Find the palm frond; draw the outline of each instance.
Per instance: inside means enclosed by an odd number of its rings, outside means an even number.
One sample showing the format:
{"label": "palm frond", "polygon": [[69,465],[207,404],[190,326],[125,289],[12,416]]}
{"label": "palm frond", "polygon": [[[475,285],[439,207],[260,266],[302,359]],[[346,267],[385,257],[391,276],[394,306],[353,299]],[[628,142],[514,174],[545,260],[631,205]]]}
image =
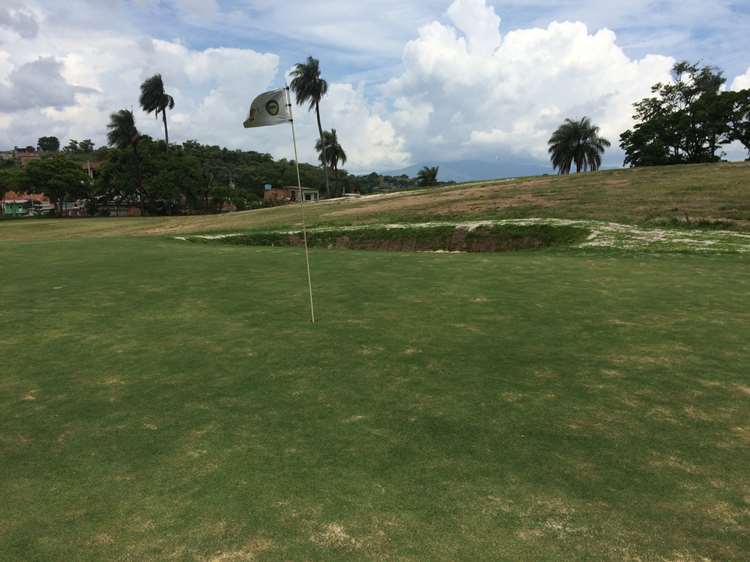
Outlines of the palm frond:
{"label": "palm frond", "polygon": [[326,80],[322,79],[318,60],[312,57],[308,57],[305,63],[297,63],[291,73],[292,79],[290,83],[290,88],[294,92],[297,104],[302,105],[307,104],[310,111],[322,100],[327,93],[328,89],[328,84]]}
{"label": "palm frond", "polygon": [[107,127],[108,129],[107,138],[109,146],[114,146],[118,148],[123,149],[133,145],[138,142],[139,133],[136,127],[133,113],[129,110],[123,109],[110,115],[110,122]]}

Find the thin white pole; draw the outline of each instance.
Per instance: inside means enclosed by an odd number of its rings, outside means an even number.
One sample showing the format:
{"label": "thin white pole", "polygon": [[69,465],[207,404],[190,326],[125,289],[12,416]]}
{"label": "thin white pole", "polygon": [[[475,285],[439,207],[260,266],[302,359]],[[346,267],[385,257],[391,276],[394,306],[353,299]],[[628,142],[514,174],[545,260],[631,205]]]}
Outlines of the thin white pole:
{"label": "thin white pole", "polygon": [[292,110],[292,106],[289,88],[287,85],[285,88],[292,132],[293,139],[295,160],[299,194],[299,198],[301,209],[305,254],[307,273],[308,288],[310,303],[311,320],[314,325],[316,322],[313,295],[311,278],[308,243],[306,229],[305,212],[304,207],[305,203],[303,189],[301,183],[301,179],[298,155],[295,128]]}

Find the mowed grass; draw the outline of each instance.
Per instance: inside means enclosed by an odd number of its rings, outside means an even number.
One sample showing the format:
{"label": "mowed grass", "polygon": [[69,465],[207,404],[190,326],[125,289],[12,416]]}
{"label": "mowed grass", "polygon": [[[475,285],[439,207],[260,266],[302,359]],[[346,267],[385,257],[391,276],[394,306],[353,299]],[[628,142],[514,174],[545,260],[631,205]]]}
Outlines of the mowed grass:
{"label": "mowed grass", "polygon": [[0,559],[13,561],[190,560],[236,561],[721,560],[743,560],[750,551],[750,274],[748,260],[735,256],[651,256],[537,252],[455,255],[312,251],[320,324],[308,324],[303,255],[296,249],[195,245],[166,240],[134,238],[0,243],[0,366]]}
{"label": "mowed grass", "polygon": [[[726,228],[750,231],[750,163],[745,162],[614,170],[562,177],[549,176],[485,182],[367,197],[355,200],[334,200],[306,206],[307,224],[313,226],[332,226],[456,220],[539,218],[610,221],[636,225],[659,226],[682,223],[688,226],[707,221]],[[300,209],[296,206],[284,206],[222,215],[130,218],[92,218],[84,220],[48,219],[0,221],[0,240],[17,240],[169,235],[295,228],[300,224]]]}

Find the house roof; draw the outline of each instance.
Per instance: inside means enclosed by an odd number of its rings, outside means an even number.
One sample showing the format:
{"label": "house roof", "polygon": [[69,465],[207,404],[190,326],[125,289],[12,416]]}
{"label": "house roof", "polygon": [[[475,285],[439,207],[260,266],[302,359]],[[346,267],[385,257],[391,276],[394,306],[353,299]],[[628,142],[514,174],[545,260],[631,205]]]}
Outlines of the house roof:
{"label": "house roof", "polygon": [[30,199],[37,202],[48,202],[49,198],[43,194],[37,194],[19,193],[12,191],[7,191],[2,199],[7,202],[19,201],[27,201]]}

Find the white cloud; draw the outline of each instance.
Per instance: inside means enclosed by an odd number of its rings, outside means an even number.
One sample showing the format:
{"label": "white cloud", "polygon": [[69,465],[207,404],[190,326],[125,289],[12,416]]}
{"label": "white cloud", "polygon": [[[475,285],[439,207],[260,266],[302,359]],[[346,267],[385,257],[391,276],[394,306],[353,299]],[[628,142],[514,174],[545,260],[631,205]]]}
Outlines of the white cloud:
{"label": "white cloud", "polygon": [[495,12],[494,8],[486,5],[484,0],[455,0],[447,10],[447,15],[468,40],[468,50],[476,54],[491,55],[500,44],[501,38],[499,28],[501,20]]}
{"label": "white cloud", "polygon": [[44,57],[32,62],[26,63],[12,70],[6,78],[7,85],[0,84],[0,112],[9,112],[27,109],[52,107],[61,108],[76,104],[76,94],[90,92],[92,89],[76,86],[68,83],[62,75],[62,62],[50,57]]}
{"label": "white cloud", "polygon": [[737,77],[733,82],[731,88],[732,90],[737,91],[745,89],[750,89],[750,67],[743,75]]}
{"label": "white cloud", "polygon": [[357,170],[370,170],[377,167],[400,167],[408,164],[410,156],[404,149],[405,141],[396,131],[391,122],[373,112],[364,96],[362,88],[356,89],[350,84],[331,84],[326,102],[328,120],[337,130],[339,138],[347,153],[349,165]]}
{"label": "white cloud", "polygon": [[[49,0],[5,0],[0,11],[0,147],[34,143],[39,136],[54,134],[64,139],[90,137],[102,144],[109,113],[123,107],[137,107],[140,81],[159,71],[178,105],[170,115],[170,138],[177,142],[193,137],[201,142],[261,151],[288,158],[291,154],[289,130],[283,127],[246,132],[240,125],[253,95],[282,83],[280,67],[313,54],[320,57],[331,86],[321,108],[324,128],[336,128],[353,170],[392,169],[413,162],[506,156],[546,158],[546,142],[552,130],[566,117],[591,116],[616,147],[619,134],[631,125],[632,103],[649,94],[651,84],[668,79],[673,58],[656,55],[633,56],[631,52],[659,52],[675,21],[689,39],[694,27],[703,23],[729,30],[729,23],[706,19],[706,6],[699,0],[682,1],[660,0],[667,8],[655,10],[655,0],[638,0],[613,6],[588,0],[492,0],[456,0],[445,10],[449,0],[364,0],[359,3],[257,0],[112,0],[96,3],[85,0],[53,3]],[[301,160],[315,161],[313,146],[318,134],[313,114],[297,107]],[[138,113],[139,128],[156,137],[163,135],[159,121]],[[28,88],[22,77],[54,76],[55,88]],[[501,30],[501,17],[518,25],[520,11],[531,15],[522,21],[536,21],[535,26]],[[734,23],[743,21],[726,0],[717,0],[718,10]],[[59,64],[43,73],[32,73],[39,58]],[[625,41],[604,27],[609,23],[627,31]],[[649,48],[623,49],[623,43],[644,40]],[[750,70],[734,83],[734,87],[750,82]],[[607,163],[622,163],[614,146]],[[592,23],[557,21],[562,15]],[[226,48],[221,45],[250,45],[256,48]],[[35,95],[17,96],[33,89]],[[203,47],[190,47],[192,39]]]}
{"label": "white cloud", "polygon": [[[501,37],[497,14],[484,0],[456,0],[447,11],[452,26],[434,21],[420,28],[417,38],[407,44],[404,51],[402,74],[388,83],[384,90],[386,96],[399,100],[393,109],[397,116],[396,123],[403,123],[404,106],[412,99],[414,108],[427,99],[431,105],[428,122],[408,137],[407,148],[422,147],[421,159],[480,156],[487,157],[509,152],[529,154],[541,159],[546,158],[546,142],[554,128],[566,117],[589,116],[602,127],[602,133],[616,144],[619,134],[631,125],[632,103],[648,95],[653,83],[669,79],[673,58],[653,55],[636,61],[628,58],[616,42],[615,33],[605,29],[591,34],[583,23],[554,22],[546,27],[514,30]],[[453,139],[452,148],[430,148],[429,140],[440,136]]]}
{"label": "white cloud", "polygon": [[38,24],[36,16],[30,11],[14,2],[10,1],[6,7],[0,7],[0,28],[7,28],[23,38],[31,38],[35,37],[38,31]]}
{"label": "white cloud", "polygon": [[[170,114],[170,140],[178,142],[194,138],[203,143],[268,152],[279,158],[292,158],[290,129],[285,127],[248,131],[241,126],[253,95],[281,84],[278,54],[223,47],[194,50],[177,40],[166,41],[136,34],[93,30],[82,37],[43,22],[38,36],[24,43],[0,43],[0,124],[0,146],[35,144],[38,136],[55,135],[61,138],[93,138],[100,146],[104,141],[109,114],[121,108],[135,108],[138,129],[157,138],[162,138],[161,122],[138,110],[139,84],[157,71],[163,75],[167,89],[176,99],[176,109]],[[361,89],[348,84],[333,83],[322,105],[325,128],[336,128],[348,154],[350,168],[361,170],[382,166],[402,165],[409,159],[403,150],[404,140],[398,136],[390,122],[374,112]],[[297,116],[301,160],[315,162],[314,144],[318,134],[313,115],[301,110]],[[47,55],[54,52],[57,58]]]}

